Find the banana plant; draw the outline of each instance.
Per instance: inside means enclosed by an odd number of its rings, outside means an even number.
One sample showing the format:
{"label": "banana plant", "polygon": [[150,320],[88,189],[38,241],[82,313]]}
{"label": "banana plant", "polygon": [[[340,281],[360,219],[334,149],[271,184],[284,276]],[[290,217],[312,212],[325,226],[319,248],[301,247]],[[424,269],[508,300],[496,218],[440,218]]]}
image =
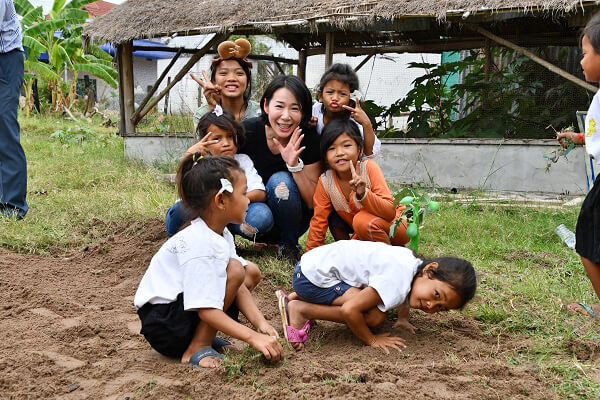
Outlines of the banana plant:
{"label": "banana plant", "polygon": [[[112,58],[91,42],[87,47],[87,52],[84,53],[81,32],[89,14],[80,8],[96,0],[73,0],[69,2],[65,0],[54,0],[51,10],[47,16],[43,15],[42,7],[35,7],[27,0],[14,0],[16,12],[22,17],[21,24],[23,35],[23,44],[26,48],[25,68],[27,72],[25,79],[25,86],[28,105],[25,112],[30,110],[31,100],[31,88],[34,79],[40,78],[46,81],[52,97],[52,111],[61,111],[63,106],[69,108],[75,98],[77,76],[80,71],[92,74],[108,83],[113,88],[117,87],[117,74],[113,67]],[[48,53],[48,64],[39,60],[42,53]],[[66,78],[66,70],[71,72],[73,77],[70,81]]]}
{"label": "banana plant", "polygon": [[416,252],[418,252],[420,231],[424,224],[425,214],[433,213],[439,210],[439,204],[431,199],[426,193],[422,193],[415,189],[409,188],[405,188],[393,194],[396,206],[400,204],[406,207],[401,217],[396,219],[391,225],[389,234],[390,238],[394,236],[397,228],[398,224],[403,223],[407,225],[406,233],[410,240],[409,247]]}

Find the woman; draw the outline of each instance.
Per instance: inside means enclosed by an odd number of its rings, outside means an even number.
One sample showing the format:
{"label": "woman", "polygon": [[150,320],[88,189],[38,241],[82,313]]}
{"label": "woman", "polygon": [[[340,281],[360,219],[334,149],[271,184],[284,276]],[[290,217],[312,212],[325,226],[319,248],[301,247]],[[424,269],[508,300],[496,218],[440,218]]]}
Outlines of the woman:
{"label": "woman", "polygon": [[312,100],[310,92],[304,83],[298,77],[291,75],[279,75],[267,87],[260,101],[261,117],[247,119],[242,122],[246,132],[246,142],[238,151],[248,155],[252,160],[266,187],[268,205],[275,223],[274,229],[259,240],[277,243],[280,255],[295,263],[299,258],[298,239],[308,228],[312,213],[313,197],[318,179],[322,171],[319,150],[319,137],[314,128],[310,127]]}

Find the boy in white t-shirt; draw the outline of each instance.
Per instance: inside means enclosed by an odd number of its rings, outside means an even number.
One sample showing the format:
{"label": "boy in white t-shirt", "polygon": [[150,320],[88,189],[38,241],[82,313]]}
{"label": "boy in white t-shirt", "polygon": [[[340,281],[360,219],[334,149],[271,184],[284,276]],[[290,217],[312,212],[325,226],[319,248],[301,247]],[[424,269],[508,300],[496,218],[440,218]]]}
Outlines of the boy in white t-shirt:
{"label": "boy in white t-shirt", "polygon": [[410,249],[377,242],[343,240],[316,248],[304,254],[294,271],[293,284],[295,292],[286,297],[283,291],[276,291],[286,339],[298,350],[302,349],[313,319],[321,319],[347,324],[354,334],[367,345],[382,348],[386,353],[390,347],[399,350],[406,346],[401,338],[387,334],[375,335],[368,329],[384,322],[386,311],[399,307],[399,316],[396,325],[411,330],[415,329],[408,321],[410,307],[429,313],[461,308],[474,296],[476,288],[475,271],[470,263],[459,258],[447,257],[428,260],[417,258]]}
{"label": "boy in white t-shirt", "polygon": [[[230,343],[215,336],[217,330],[244,341],[265,355],[270,362],[277,363],[283,358],[283,350],[277,339],[278,333],[266,320],[255,304],[248,287],[256,283],[245,283],[247,276],[244,266],[252,265],[236,254],[233,237],[226,227],[230,223],[243,223],[248,205],[246,178],[237,161],[230,157],[202,156],[196,153],[186,156],[181,162],[177,176],[179,195],[191,214],[191,225],[181,231],[166,242],[153,258],[139,285],[134,300],[142,325],[141,332],[153,348],[163,355],[180,358],[182,363],[189,363],[199,367],[217,367],[222,357],[217,350]],[[238,310],[242,312],[257,331],[240,324],[237,319]],[[253,269],[258,271],[257,266],[252,264]]]}

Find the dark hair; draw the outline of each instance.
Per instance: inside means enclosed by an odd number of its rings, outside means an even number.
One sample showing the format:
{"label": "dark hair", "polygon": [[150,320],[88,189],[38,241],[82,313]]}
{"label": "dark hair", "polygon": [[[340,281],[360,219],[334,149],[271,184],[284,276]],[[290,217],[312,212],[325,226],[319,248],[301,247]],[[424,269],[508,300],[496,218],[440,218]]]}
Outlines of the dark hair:
{"label": "dark hair", "polygon": [[298,102],[300,106],[302,114],[302,119],[299,126],[304,127],[312,119],[312,97],[310,92],[305,83],[295,75],[285,75],[281,74],[276,76],[266,88],[260,101],[261,115],[264,123],[268,126],[270,126],[267,113],[265,111],[264,107],[265,101],[269,104],[276,90],[283,88],[290,90]]}
{"label": "dark hair", "polygon": [[416,277],[423,273],[424,267],[433,262],[438,262],[438,268],[429,270],[424,273],[429,274],[430,279],[436,279],[440,281],[448,283],[456,292],[460,299],[460,303],[457,309],[462,309],[475,295],[477,284],[475,271],[471,263],[463,259],[452,257],[442,257],[431,259],[422,259],[422,263],[417,269]]}
{"label": "dark hair", "polygon": [[221,178],[226,178],[234,185],[234,177],[233,172],[236,170],[243,172],[238,163],[234,158],[221,156],[201,156],[200,153],[194,153],[183,158],[179,165],[176,178],[178,189],[178,193],[191,219],[195,219],[201,215],[202,211],[206,209],[210,202],[212,197],[221,189]]}
{"label": "dark hair", "polygon": [[[243,94],[243,102],[247,105],[251,95],[252,85],[251,72],[250,68],[248,64],[245,60],[241,60],[236,58],[232,58],[227,60],[233,60],[237,62],[241,67],[246,75],[247,79],[247,85],[246,89]],[[215,57],[211,66],[211,73],[210,78],[213,83],[215,80],[216,74],[218,67],[224,60],[219,57]]]}
{"label": "dark hair", "polygon": [[327,163],[326,156],[328,148],[333,144],[338,137],[345,133],[354,140],[359,148],[359,156],[364,147],[364,143],[358,127],[356,123],[347,118],[343,118],[341,119],[334,119],[325,126],[322,132],[320,140],[320,151],[321,159],[326,168],[330,167]]}
{"label": "dark hair", "polygon": [[336,63],[331,66],[323,75],[320,80],[319,85],[318,91],[321,92],[329,81],[336,80],[342,82],[348,85],[350,89],[350,92],[352,92],[359,89],[359,79],[354,69],[350,65],[346,64]]}
{"label": "dark hair", "polygon": [[223,113],[221,115],[217,115],[214,111],[210,111],[202,116],[199,121],[196,130],[196,135],[199,140],[208,133],[209,126],[212,125],[234,134],[234,143],[239,148],[244,144],[245,136],[245,132],[243,126],[235,118],[231,113],[223,109]]}

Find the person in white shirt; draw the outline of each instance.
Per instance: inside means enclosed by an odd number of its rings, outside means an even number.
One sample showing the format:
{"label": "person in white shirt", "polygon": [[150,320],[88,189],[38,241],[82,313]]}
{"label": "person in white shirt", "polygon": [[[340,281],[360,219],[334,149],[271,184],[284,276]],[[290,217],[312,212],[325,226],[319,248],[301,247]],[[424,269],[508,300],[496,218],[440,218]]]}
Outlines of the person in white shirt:
{"label": "person in white shirt", "polygon": [[[583,202],[576,226],[576,251],[580,256],[587,274],[598,298],[600,298],[600,184],[594,184]],[[580,63],[587,81],[596,83],[600,82],[600,13],[596,13],[587,24],[583,31],[581,42],[583,57]],[[600,163],[600,105],[600,91],[594,96],[586,117],[585,126],[585,135],[572,132],[562,132],[557,136],[560,143],[565,145],[562,139],[570,139],[577,145],[585,145],[586,150],[594,159],[596,163]],[[570,311],[582,313],[594,318],[600,315],[600,304],[588,305],[582,302],[569,304],[566,308]]]}
{"label": "person in white shirt", "polygon": [[[263,354],[269,362],[276,363],[283,359],[283,350],[277,339],[277,331],[267,322],[255,303],[248,287],[244,266],[258,270],[257,266],[246,261],[236,254],[233,237],[226,227],[230,223],[243,223],[248,206],[247,185],[245,176],[237,161],[230,157],[201,156],[198,152],[185,157],[180,164],[177,175],[179,195],[190,214],[192,224],[166,241],[153,258],[139,285],[133,301],[141,321],[141,332],[152,347],[163,355],[180,358],[182,363],[190,363],[198,367],[218,367],[222,358],[217,350],[231,343],[215,337],[216,330],[246,342]],[[237,322],[238,309],[257,330],[253,330]]]}
{"label": "person in white shirt", "polygon": [[374,335],[369,328],[379,325],[385,320],[387,311],[398,307],[398,320],[395,327],[401,327],[414,332],[415,327],[408,322],[409,308],[431,313],[463,308],[465,304],[473,298],[476,290],[476,276],[472,264],[460,258],[446,257],[431,259],[419,259],[412,250],[379,242],[344,240],[316,248],[304,254],[295,269],[292,282],[295,291],[287,297],[283,291],[276,291],[285,337],[297,351],[302,349],[314,318],[347,324],[353,333],[367,345],[380,348],[388,354],[390,348],[400,350],[406,346],[402,338],[388,334]]}
{"label": "person in white shirt", "polygon": [[[198,123],[196,132],[200,140],[186,151],[183,156],[198,152],[203,155],[210,154],[216,156],[227,156],[235,158],[246,175],[248,188],[247,195],[250,201],[245,221],[241,224],[232,224],[227,227],[234,235],[239,235],[249,240],[256,241],[261,239],[273,228],[274,220],[271,212],[266,203],[266,191],[261,177],[256,170],[252,161],[246,154],[238,154],[237,150],[244,141],[244,130],[242,125],[236,121],[233,115],[216,104],[215,108],[201,117]],[[177,201],[167,212],[165,221],[167,233],[171,236],[178,232],[181,227],[190,219],[181,201]]]}

